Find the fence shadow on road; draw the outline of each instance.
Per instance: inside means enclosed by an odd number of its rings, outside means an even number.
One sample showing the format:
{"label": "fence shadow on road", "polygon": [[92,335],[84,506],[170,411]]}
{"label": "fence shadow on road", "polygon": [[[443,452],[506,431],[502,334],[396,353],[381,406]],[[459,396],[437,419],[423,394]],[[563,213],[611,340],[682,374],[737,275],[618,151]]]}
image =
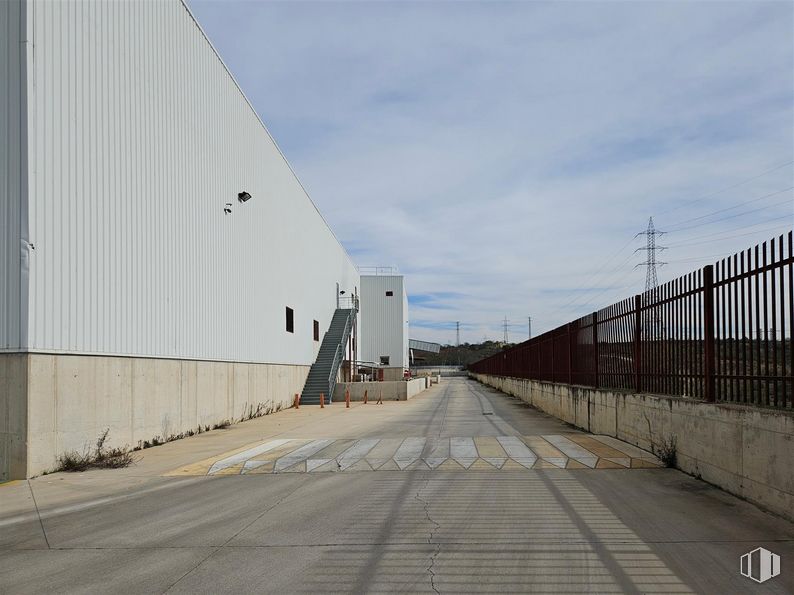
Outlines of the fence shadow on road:
{"label": "fence shadow on road", "polygon": [[382,475],[357,505],[356,522],[339,530],[337,546],[327,549],[306,577],[309,590],[328,592],[414,591],[463,592],[506,591],[574,593],[688,593],[693,592],[640,537],[627,526],[572,473],[539,471],[505,475],[422,472]]}

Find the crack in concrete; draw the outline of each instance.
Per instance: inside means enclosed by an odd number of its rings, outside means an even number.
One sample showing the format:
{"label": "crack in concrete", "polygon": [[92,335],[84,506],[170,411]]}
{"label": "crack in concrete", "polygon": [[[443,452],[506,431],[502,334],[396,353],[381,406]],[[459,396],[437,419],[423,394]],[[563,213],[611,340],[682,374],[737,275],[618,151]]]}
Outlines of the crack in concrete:
{"label": "crack in concrete", "polygon": [[430,481],[429,478],[425,480],[425,485],[416,492],[415,499],[422,504],[425,514],[427,520],[434,525],[430,532],[427,542],[430,545],[435,545],[436,547],[430,558],[430,563],[426,569],[430,576],[430,585],[435,593],[441,593],[436,586],[435,581],[436,575],[434,569],[437,556],[440,552],[441,544],[439,543],[434,544],[433,540],[435,532],[440,529],[441,525],[430,516],[429,507],[429,502],[420,497],[421,491],[427,487]]}
{"label": "crack in concrete", "polygon": [[38,506],[32,486],[29,479],[27,482],[31,496],[39,522],[45,542],[47,546],[47,549],[51,549],[49,541]]}

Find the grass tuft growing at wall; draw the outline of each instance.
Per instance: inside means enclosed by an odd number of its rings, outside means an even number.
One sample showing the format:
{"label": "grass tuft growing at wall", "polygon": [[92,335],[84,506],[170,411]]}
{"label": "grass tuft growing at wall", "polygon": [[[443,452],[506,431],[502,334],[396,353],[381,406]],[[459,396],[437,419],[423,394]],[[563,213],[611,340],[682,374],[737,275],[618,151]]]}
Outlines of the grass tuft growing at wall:
{"label": "grass tuft growing at wall", "polygon": [[105,446],[110,429],[106,429],[98,438],[93,449],[88,448],[81,452],[75,450],[66,452],[59,456],[55,471],[78,472],[93,468],[123,468],[135,463],[136,459],[128,447],[109,448]]}

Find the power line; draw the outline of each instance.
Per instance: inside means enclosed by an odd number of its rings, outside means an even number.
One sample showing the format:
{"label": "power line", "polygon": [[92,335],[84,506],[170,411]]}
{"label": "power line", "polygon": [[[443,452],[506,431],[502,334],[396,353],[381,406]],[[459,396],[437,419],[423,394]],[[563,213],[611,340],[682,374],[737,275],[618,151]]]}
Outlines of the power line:
{"label": "power line", "polygon": [[790,165],[794,163],[794,160],[792,160],[772,168],[750,178],[741,181],[732,185],[700,197],[685,202],[677,206],[657,214],[657,216],[666,214],[675,211],[688,205],[702,201],[727,191],[745,184],[749,182],[760,178],[768,174]]}
{"label": "power line", "polygon": [[770,193],[762,196],[747,200],[730,207],[728,207],[699,216],[684,220],[670,226],[671,227],[675,227],[681,224],[702,219],[721,213],[733,210],[745,205],[760,201],[765,199],[782,193],[794,189],[794,185],[787,188]]}
{"label": "power line", "polygon": [[[706,225],[710,225],[722,221],[727,220],[761,211],[767,209],[791,203],[791,199],[787,199],[787,200],[776,203],[755,209],[753,209],[725,217],[684,227],[677,229],[672,229],[668,230],[668,233],[677,233],[685,230],[692,229]],[[791,190],[793,187],[786,190]]]}
{"label": "power line", "polygon": [[[685,206],[702,201],[731,189],[738,187],[792,164],[794,160],[791,160],[746,179],[716,191],[686,202],[660,213],[664,214],[676,211]],[[615,287],[607,286],[594,295],[588,295],[592,290],[596,289],[595,285],[589,285],[574,296],[553,310],[549,315],[550,320],[559,312],[572,306],[588,305],[605,292]],[[677,222],[676,226],[693,221],[697,221],[717,214],[735,209],[746,204],[759,201],[792,189],[792,187],[774,193],[754,198],[739,204],[704,215]],[[598,269],[587,277],[585,284],[589,283],[598,277],[614,259],[626,249],[637,236],[635,236],[604,261]],[[764,208],[745,212],[692,226],[676,229],[671,231],[679,232],[730,219],[757,211]],[[629,254],[628,258],[615,268],[610,270],[607,279],[611,281],[614,274],[621,272],[626,264],[631,258],[633,254]],[[630,269],[617,281],[619,282],[626,278],[634,270]],[[758,225],[784,218],[786,216],[758,222]],[[765,208],[777,206],[784,203],[776,203]],[[648,272],[646,269],[646,285],[648,282]],[[718,234],[726,233],[722,229]],[[666,248],[657,246],[656,249],[662,249]],[[664,264],[657,261],[657,266]],[[583,299],[588,301],[580,303]],[[644,250],[648,249],[647,244]]]}
{"label": "power line", "polygon": [[[596,299],[605,293],[610,290],[619,290],[621,291],[632,286],[637,282],[622,286],[618,286],[617,283],[621,282],[634,272],[635,268],[632,268],[625,272],[625,274],[618,279],[616,281],[616,285],[604,288],[598,293],[592,296],[589,301],[580,305],[585,306],[591,306],[595,303]],[[610,299],[606,305],[614,304],[614,299]]]}
{"label": "power line", "polygon": [[[743,237],[780,229],[781,224],[772,227],[761,229],[739,234],[729,232],[734,231],[739,231],[774,221],[783,219],[792,220],[792,215],[788,214],[783,216],[770,219],[748,226],[743,226],[697,237],[706,238],[712,237],[712,239],[694,241],[690,241],[668,244],[668,248],[677,247],[684,247],[696,245],[700,245],[739,237]],[[783,225],[786,229],[791,226],[787,223]]]}
{"label": "power line", "polygon": [[[618,250],[609,257],[595,272],[590,274],[583,283],[586,284],[596,278],[599,273],[603,272],[607,264],[608,264],[634,241],[637,236],[635,235]],[[575,305],[588,291],[596,289],[594,285],[585,288],[582,293],[578,294],[563,304],[557,307],[549,316],[552,316],[571,305]],[[615,269],[611,270],[610,274],[619,270],[632,258],[633,253],[630,253],[626,259]]]}
{"label": "power line", "polygon": [[727,256],[730,256],[734,254],[732,251],[728,253],[724,253],[708,255],[704,255],[699,257],[688,258],[672,260],[668,261],[668,264],[679,263],[694,262],[713,259],[715,258],[719,260]]}
{"label": "power line", "polygon": [[[592,304],[596,297],[600,296],[605,292],[615,288],[614,283],[618,283],[634,271],[636,267],[632,267],[627,270],[623,276],[615,280],[617,274],[624,271],[624,267],[634,258],[634,252],[627,254],[627,258],[622,261],[620,265],[611,271],[605,279],[606,286],[601,288],[595,295],[589,295],[591,291],[598,289],[593,286],[589,287],[582,291],[571,301],[557,308],[549,314],[547,320],[553,319],[553,316],[560,312],[565,308],[572,308]],[[583,303],[579,302],[583,299],[588,300]]]}

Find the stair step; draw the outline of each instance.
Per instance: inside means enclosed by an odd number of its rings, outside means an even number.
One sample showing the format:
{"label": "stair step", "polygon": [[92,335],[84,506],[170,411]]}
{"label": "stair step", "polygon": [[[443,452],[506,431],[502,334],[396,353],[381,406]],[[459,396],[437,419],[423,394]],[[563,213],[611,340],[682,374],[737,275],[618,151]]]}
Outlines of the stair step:
{"label": "stair step", "polygon": [[326,395],[326,403],[332,403],[331,386],[335,381],[335,375],[341,365],[341,358],[337,358],[348,339],[350,331],[348,324],[350,317],[354,310],[338,308],[334,313],[328,329],[324,335],[314,363],[311,367],[301,394],[301,404],[318,405],[321,393]]}

